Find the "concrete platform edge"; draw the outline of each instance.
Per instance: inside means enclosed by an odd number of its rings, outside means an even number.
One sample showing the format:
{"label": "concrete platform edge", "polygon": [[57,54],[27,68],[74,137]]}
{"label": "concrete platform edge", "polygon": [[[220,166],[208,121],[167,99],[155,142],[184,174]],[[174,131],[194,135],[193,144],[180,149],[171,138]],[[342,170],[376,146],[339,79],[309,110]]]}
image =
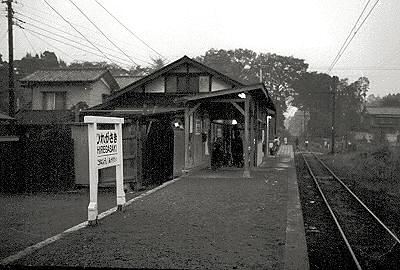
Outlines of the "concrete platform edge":
{"label": "concrete platform edge", "polygon": [[309,269],[309,265],[304,225],[299,194],[296,171],[294,166],[288,170],[288,191],[287,214],[286,241],[285,247],[284,262],[284,269],[287,270],[298,269],[305,270]]}

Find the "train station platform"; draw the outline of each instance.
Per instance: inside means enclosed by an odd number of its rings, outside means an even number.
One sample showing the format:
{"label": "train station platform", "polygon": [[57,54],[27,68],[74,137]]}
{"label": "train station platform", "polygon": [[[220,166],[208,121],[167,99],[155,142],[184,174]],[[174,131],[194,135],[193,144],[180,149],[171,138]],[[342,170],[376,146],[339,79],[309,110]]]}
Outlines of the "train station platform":
{"label": "train station platform", "polygon": [[41,266],[65,266],[178,269],[309,269],[302,216],[294,166],[292,146],[283,145],[276,157],[267,157],[263,165],[251,171],[251,178],[243,178],[243,170],[198,171],[176,180],[149,194],[131,202],[122,212],[117,212],[100,220],[96,227],[84,227],[61,237],[52,243],[13,261],[11,264]]}
{"label": "train station platform", "polygon": [[280,171],[279,180],[287,183],[287,217],[285,249],[284,261],[285,265],[284,269],[309,269],[309,265],[303,218],[300,199],[295,166],[294,161],[294,153],[292,145],[281,145],[281,146],[276,156],[271,156],[267,157],[262,165],[262,169],[267,169]]}

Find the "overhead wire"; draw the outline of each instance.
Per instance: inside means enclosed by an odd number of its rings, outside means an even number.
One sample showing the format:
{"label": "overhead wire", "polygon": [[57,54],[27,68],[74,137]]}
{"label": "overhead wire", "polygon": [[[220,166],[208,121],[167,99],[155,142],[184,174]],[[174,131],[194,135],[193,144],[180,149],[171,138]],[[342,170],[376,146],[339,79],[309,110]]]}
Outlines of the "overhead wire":
{"label": "overhead wire", "polygon": [[[45,20],[49,21],[49,18],[47,17],[48,18],[41,16],[32,13],[32,10],[36,11],[43,14],[51,15],[53,19],[58,19],[56,23],[54,20],[52,20],[52,24],[56,24],[64,27],[66,25],[58,23],[62,21],[58,17],[54,17],[54,14],[53,14],[39,10],[31,6],[27,5],[23,5],[29,7],[29,13],[43,20]],[[71,24],[75,25],[77,27],[85,29],[90,31],[91,33],[89,34],[98,36],[102,35],[98,31],[88,27],[82,25],[78,23],[74,22],[70,20]],[[132,58],[147,64],[152,65],[150,62],[131,55],[130,55]],[[120,43],[122,43],[131,47],[132,47],[133,44],[117,38],[115,39]],[[135,50],[135,54],[138,55],[143,58],[147,58],[149,56],[147,56],[140,54],[136,51]],[[98,45],[98,43],[95,44]]]}
{"label": "overhead wire", "polygon": [[380,0],[377,0],[370,10],[369,11],[357,29],[354,31],[353,35],[338,57],[335,62],[333,62],[329,70],[328,71],[329,74],[339,60],[346,50],[349,45],[356,35],[363,25],[374,9]]}
{"label": "overhead wire", "polygon": [[26,34],[24,30],[24,29],[21,28],[22,32],[30,46],[35,54],[38,54],[36,50],[33,46],[33,45]]}
{"label": "overhead wire", "polygon": [[[34,21],[34,22],[42,24],[57,31],[61,32],[75,38],[82,40],[86,40],[80,36],[69,33],[69,32],[62,29],[56,27],[48,23],[44,22],[40,20],[35,19],[27,15],[20,12],[17,12],[15,13],[19,15],[17,16],[23,16],[25,20],[18,19],[20,20],[27,24],[37,27],[35,24],[26,20],[27,19]],[[118,53],[120,53],[119,51],[105,46],[95,42],[93,42],[93,43],[102,48]],[[139,61],[150,65],[153,64],[145,60],[133,56],[129,56]]]}
{"label": "overhead wire", "polygon": [[350,37],[357,25],[362,16],[363,15],[371,0],[368,0],[368,1],[365,5],[362,11],[357,19],[355,23],[351,29],[342,45],[334,59],[328,69],[329,70],[328,73],[330,72],[331,68],[333,65],[348,41]]}
{"label": "overhead wire", "polygon": [[[91,54],[100,57],[102,57],[103,56],[99,54],[82,48],[66,42],[38,32],[34,30],[26,28],[23,28],[27,31],[47,38],[63,44],[74,48]],[[130,67],[129,64],[121,62],[122,61],[112,60],[112,63],[118,63],[126,67]],[[23,26],[18,26],[21,27]]]}
{"label": "overhead wire", "polygon": [[74,26],[66,19],[54,8],[46,1],[48,0],[42,0],[56,13],[67,23],[77,32],[83,37],[85,38],[87,42],[88,42],[95,48],[107,59],[111,62],[115,64],[116,64],[113,60],[109,58],[106,54],[95,45],[84,35]]}
{"label": "overhead wire", "polygon": [[140,41],[147,47],[157,54],[158,55],[163,59],[166,60],[167,58],[165,57],[153,48],[142,39],[136,34],[127,27],[117,18],[110,12],[100,3],[99,4],[98,0],[93,0],[101,7],[113,18],[123,27],[136,38]]}
{"label": "overhead wire", "polygon": [[73,4],[76,8],[99,32],[115,47],[123,54],[133,63],[136,65],[139,65],[128,55],[115,43],[94,23],[77,5],[71,0],[68,1]]}
{"label": "overhead wire", "polygon": [[[94,49],[92,47],[80,42],[75,40],[53,32],[35,25],[31,24],[28,24],[36,28],[53,35],[64,39],[77,44],[85,47],[92,50]],[[114,55],[110,53],[105,53],[109,56],[118,59],[122,61],[127,61],[127,60],[118,56]],[[23,21],[17,18],[16,18],[19,22],[25,23],[27,23]],[[27,28],[24,29],[31,30],[33,29]]]}
{"label": "overhead wire", "polygon": [[72,60],[77,60],[69,54],[67,53],[63,50],[62,50],[58,47],[51,44],[44,39],[43,39],[39,36],[31,32],[27,32],[31,35],[40,40],[44,43],[48,45],[50,47],[60,52],[71,59]]}

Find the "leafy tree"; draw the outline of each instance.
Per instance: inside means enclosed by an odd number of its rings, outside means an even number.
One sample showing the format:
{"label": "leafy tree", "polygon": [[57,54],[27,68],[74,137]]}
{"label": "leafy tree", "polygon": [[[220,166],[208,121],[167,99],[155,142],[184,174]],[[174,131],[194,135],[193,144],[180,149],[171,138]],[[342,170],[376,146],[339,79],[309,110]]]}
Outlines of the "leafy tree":
{"label": "leafy tree", "polygon": [[[278,118],[278,131],[284,130],[284,121],[283,117],[279,117],[287,110],[287,102],[289,98],[294,93],[293,86],[294,82],[298,80],[302,74],[306,72],[308,65],[301,59],[268,53],[266,54],[262,53],[258,54],[249,49],[221,50],[211,49],[202,56],[196,57],[196,60],[203,63],[208,66],[241,82],[247,84],[257,83],[262,79],[273,99],[276,107]],[[262,78],[260,78],[260,69],[262,74]]]}
{"label": "leafy tree", "polygon": [[63,67],[65,67],[65,63],[61,60],[59,61],[55,53],[49,51],[45,51],[39,55],[37,54],[33,56],[28,52],[24,57],[19,60],[15,60],[15,65],[18,74],[21,74],[21,76],[25,76],[34,72],[40,69],[53,69]]}
{"label": "leafy tree", "polygon": [[[332,118],[332,103],[333,93],[331,89],[333,80],[328,74],[312,72],[304,74],[301,79],[296,82],[294,86],[296,93],[294,97],[293,105],[309,113],[309,119],[307,125],[307,131],[311,136],[324,137],[329,137],[331,130]],[[339,136],[346,136],[352,130],[359,128],[361,123],[361,116],[363,112],[363,108],[366,98],[366,94],[369,88],[369,82],[367,78],[362,77],[349,85],[348,79],[343,79],[339,81],[336,89],[335,102],[335,133]]]}
{"label": "leafy tree", "polygon": [[294,87],[295,94],[294,95],[293,105],[297,107],[301,110],[307,112],[309,116],[306,133],[309,135],[321,137],[325,137],[329,135],[331,126],[331,109],[332,103],[331,101],[332,93],[331,89],[332,79],[328,74],[313,72],[309,73],[303,74],[299,80],[295,82]]}
{"label": "leafy tree", "polygon": [[368,95],[368,96],[366,100],[367,106],[380,106],[382,101],[382,98],[378,96],[373,95],[375,94],[372,94]]}
{"label": "leafy tree", "polygon": [[110,70],[110,72],[114,75],[126,75],[130,72],[127,70],[122,68],[116,64],[110,64],[106,62],[92,62],[87,61],[83,62],[74,62],[69,65],[68,68],[102,68]]}
{"label": "leafy tree", "polygon": [[387,95],[382,97],[381,103],[380,105],[384,107],[400,107],[400,94],[389,94]]}
{"label": "leafy tree", "polygon": [[161,58],[153,58],[151,59],[153,63],[149,66],[145,66],[138,65],[134,67],[133,67],[129,70],[129,74],[131,75],[138,76],[144,76],[148,75],[153,72],[165,66],[166,64],[166,62]]}
{"label": "leafy tree", "polygon": [[366,98],[366,95],[369,88],[369,80],[365,77],[361,77],[354,82],[350,84],[348,83],[348,79],[344,79],[339,82],[339,86],[337,88],[336,110],[335,119],[336,134],[339,136],[347,136],[350,131],[360,128],[362,115]]}

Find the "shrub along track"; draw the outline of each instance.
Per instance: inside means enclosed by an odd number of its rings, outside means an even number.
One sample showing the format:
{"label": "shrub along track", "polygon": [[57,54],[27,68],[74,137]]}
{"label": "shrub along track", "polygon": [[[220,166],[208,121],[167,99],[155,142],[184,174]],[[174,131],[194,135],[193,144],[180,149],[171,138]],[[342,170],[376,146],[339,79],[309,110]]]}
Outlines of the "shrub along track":
{"label": "shrub along track", "polygon": [[[348,242],[348,246],[352,248],[351,252],[355,253],[354,257],[359,269],[397,269],[397,244],[393,244],[399,241],[393,240],[386,230],[381,230],[382,226],[376,226],[376,221],[371,215],[360,207],[361,206],[354,198],[347,195],[348,193],[312,155],[306,155],[307,162],[314,173],[322,191],[325,194],[327,202],[332,206],[332,212],[338,220]],[[341,269],[356,268],[356,264],[352,263],[353,259],[350,257],[343,240],[338,234],[338,231],[329,216],[328,211],[316,189],[316,185],[306,170],[304,162],[297,155],[297,159],[299,182],[305,223],[307,243],[309,252],[311,269]]]}

